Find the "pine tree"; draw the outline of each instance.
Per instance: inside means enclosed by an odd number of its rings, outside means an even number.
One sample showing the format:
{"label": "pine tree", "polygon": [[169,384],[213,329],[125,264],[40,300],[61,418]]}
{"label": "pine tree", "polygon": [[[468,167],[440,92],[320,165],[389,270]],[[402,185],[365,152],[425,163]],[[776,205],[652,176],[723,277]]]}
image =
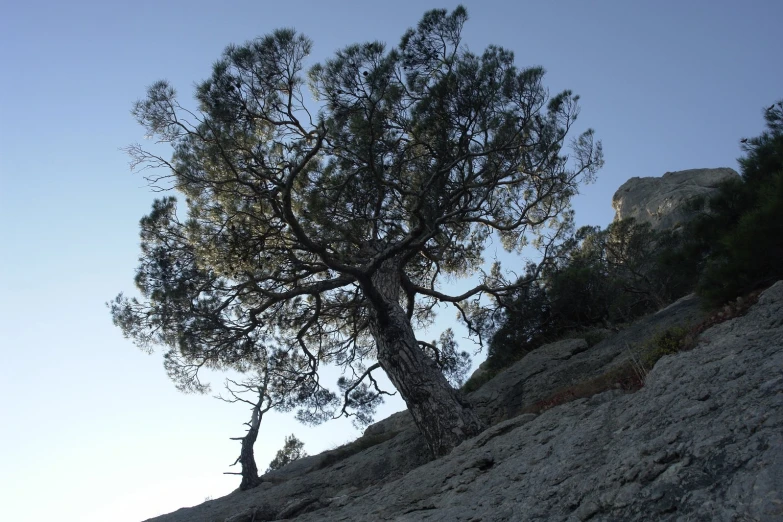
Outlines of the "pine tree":
{"label": "pine tree", "polygon": [[[568,205],[580,182],[591,178],[602,163],[601,149],[590,130],[574,139],[568,155],[565,140],[578,114],[578,98],[568,91],[549,97],[542,67],[517,69],[511,52],[495,45],[476,55],[460,43],[467,12],[462,6],[452,11],[432,10],[391,49],[379,42],[351,45],[303,74],[312,43],[292,30],[281,30],[240,46],[229,46],[214,67],[211,77],[196,87],[197,111],[181,106],[171,85],[157,81],[132,111],[151,137],[174,148],[169,160],[136,144],[127,149],[153,188],[178,190],[186,197],[183,210],[172,196],[159,200],[141,223],[142,256],[136,279],[142,300],[118,296],[111,308],[116,323],[142,347],[166,346],[167,370],[182,389],[201,390],[198,372],[203,367],[244,371],[273,359],[289,365],[288,378],[296,383],[300,420],[319,421],[336,413],[357,415],[366,422],[385,393],[374,376],[382,369],[401,395],[434,455],[442,455],[484,428],[467,400],[447,382],[443,367],[460,359],[440,356],[449,346],[418,341],[414,329],[430,323],[438,303],[453,304],[467,321],[469,305],[486,296],[496,300],[528,283],[508,277],[498,264],[484,273],[483,248],[497,236],[508,250],[519,252],[532,238],[545,254],[573,219]],[[319,368],[326,362],[345,369],[338,396],[318,379]],[[449,278],[479,275],[477,285],[459,294],[448,293]]]}
{"label": "pine tree", "polygon": [[274,470],[277,470],[298,459],[308,456],[304,449],[304,443],[297,438],[293,433],[289,436],[286,436],[283,448],[277,451],[275,458],[271,461],[267,470],[267,473]]}

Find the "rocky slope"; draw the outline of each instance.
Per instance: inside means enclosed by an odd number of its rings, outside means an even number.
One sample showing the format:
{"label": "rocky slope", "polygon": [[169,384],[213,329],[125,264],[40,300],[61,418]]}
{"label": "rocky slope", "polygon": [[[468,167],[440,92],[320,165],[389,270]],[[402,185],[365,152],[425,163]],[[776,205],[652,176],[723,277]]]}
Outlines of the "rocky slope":
{"label": "rocky slope", "polygon": [[717,168],[713,169],[695,169],[666,173],[661,177],[632,177],[619,188],[613,196],[612,205],[616,212],[615,220],[633,217],[638,222],[650,223],[655,230],[675,229],[686,220],[685,205],[692,198],[701,196],[708,197],[713,194],[720,183],[730,179],[739,178],[738,173],[731,168]]}
{"label": "rocky slope", "polygon": [[396,520],[403,521],[610,520],[783,520],[783,281],[768,289],[746,315],[705,330],[694,350],[662,358],[647,376],[646,386],[633,394],[614,390],[551,408],[538,415],[520,412],[553,391],[627,360],[630,347],[656,330],[699,319],[698,302],[690,297],[589,348],[581,339],[557,343],[533,352],[470,396],[486,420],[497,423],[444,458],[428,462],[426,448],[405,411],[370,427],[362,438],[344,448],[303,459],[265,477],[265,482],[255,490],[240,492],[151,520],[160,522],[209,521],[247,522],[276,520],[331,521]]}

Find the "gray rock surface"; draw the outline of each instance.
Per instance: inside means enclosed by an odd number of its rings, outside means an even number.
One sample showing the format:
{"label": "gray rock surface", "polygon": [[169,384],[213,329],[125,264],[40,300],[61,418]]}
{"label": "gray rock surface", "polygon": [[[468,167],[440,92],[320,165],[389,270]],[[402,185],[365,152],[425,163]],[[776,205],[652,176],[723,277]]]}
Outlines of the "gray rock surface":
{"label": "gray rock surface", "polygon": [[[265,477],[266,481],[256,490],[240,492],[151,520],[161,522],[208,521],[255,522],[277,520],[320,521],[393,520],[397,521],[658,520],[783,520],[783,281],[768,289],[746,315],[705,330],[694,350],[662,358],[649,374],[645,387],[632,395],[614,390],[552,408],[538,415],[526,413],[509,417],[455,449],[451,455],[428,463],[426,447],[404,411],[382,422],[358,440],[377,443],[333,462],[333,452],[306,458]],[[528,404],[539,388],[552,390],[579,374],[588,375],[620,360],[627,351],[622,346],[666,324],[673,324],[697,310],[694,298],[687,298],[588,349],[580,339],[559,342],[532,353],[476,392],[471,400],[489,397],[502,402],[510,398],[495,381],[516,382],[518,405]],[[513,407],[491,408],[486,402],[482,413],[492,419],[507,416]]]}
{"label": "gray rock surface", "polygon": [[615,221],[626,218],[633,217],[638,222],[650,223],[656,230],[674,229],[687,219],[683,206],[692,198],[700,196],[710,196],[721,182],[740,177],[737,172],[729,168],[716,168],[714,169],[695,169],[666,173],[661,177],[632,177],[620,187],[613,196],[612,205],[616,212]]}
{"label": "gray rock surface", "polygon": [[585,341],[581,339],[572,339],[546,345],[532,352],[516,363],[503,371],[468,397],[488,425],[513,417],[559,389],[597,376],[626,363],[630,359],[632,349],[657,333],[675,326],[683,326],[695,324],[705,317],[697,297],[690,295],[655,313],[641,319],[588,349]]}

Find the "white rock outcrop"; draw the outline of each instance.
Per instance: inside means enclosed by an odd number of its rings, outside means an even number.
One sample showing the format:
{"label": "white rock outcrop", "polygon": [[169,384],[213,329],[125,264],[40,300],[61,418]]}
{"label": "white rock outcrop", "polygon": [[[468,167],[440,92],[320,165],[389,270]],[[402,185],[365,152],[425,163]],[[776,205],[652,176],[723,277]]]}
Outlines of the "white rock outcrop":
{"label": "white rock outcrop", "polygon": [[620,187],[613,196],[612,205],[616,213],[615,221],[630,217],[635,218],[637,222],[650,223],[655,230],[675,229],[687,219],[685,208],[686,203],[695,197],[704,196],[709,197],[717,188],[720,183],[732,179],[739,179],[739,174],[731,168],[718,168],[710,169],[704,168],[665,173],[662,177],[632,177]]}

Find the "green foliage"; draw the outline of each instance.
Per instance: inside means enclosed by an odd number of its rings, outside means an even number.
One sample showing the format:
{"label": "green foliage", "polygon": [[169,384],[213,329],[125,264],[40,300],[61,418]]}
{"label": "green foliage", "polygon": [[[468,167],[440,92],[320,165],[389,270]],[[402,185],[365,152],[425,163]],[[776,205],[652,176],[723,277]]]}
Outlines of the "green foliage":
{"label": "green foliage", "polygon": [[667,355],[671,355],[680,351],[686,346],[686,340],[690,332],[690,328],[682,327],[673,327],[662,332],[656,334],[642,345],[639,350],[639,356],[641,364],[649,371],[655,364],[658,360]]}
{"label": "green foliage", "polygon": [[[683,238],[677,233],[653,231],[649,224],[637,224],[633,218],[610,224],[604,231],[597,227],[582,227],[561,244],[551,263],[546,266],[538,278],[518,293],[504,309],[500,326],[493,333],[488,352],[488,367],[493,370],[502,369],[543,344],[568,336],[590,337],[590,342],[597,343],[607,334],[606,327],[628,322],[644,314],[661,307],[692,290],[696,280],[695,262],[690,262],[681,254]],[[534,268],[530,267],[525,278],[533,278]]]}
{"label": "green foliage", "polygon": [[706,202],[699,202],[700,215],[688,229],[692,243],[689,255],[701,259],[702,269],[697,289],[709,305],[716,306],[783,277],[783,189],[783,101],[779,101],[765,111],[767,130],[757,137],[749,139],[743,146],[747,155],[739,160],[742,170],[742,178],[722,185],[717,196]]}
{"label": "green foliage", "polygon": [[308,456],[304,449],[303,450],[304,443],[293,434],[286,437],[284,445],[277,453],[275,457],[270,463],[267,472],[280,469],[290,463],[301,458]]}
{"label": "green foliage", "polygon": [[564,246],[560,257],[563,261],[544,273],[544,280],[552,305],[552,311],[563,331],[581,329],[627,322],[651,310],[659,308],[689,291],[695,282],[694,272],[688,264],[674,265],[682,239],[678,234],[666,231],[655,231],[646,223],[637,223],[632,218],[610,224],[604,231],[594,227],[582,227]]}
{"label": "green foliage", "polygon": [[[289,28],[225,49],[206,80],[196,85],[197,108],[187,108],[167,81],[155,82],[131,111],[150,138],[172,146],[170,159],[133,144],[127,150],[154,190],[179,190],[185,197],[178,203],[172,196],[158,201],[141,225],[142,253],[136,279],[139,298],[120,296],[110,305],[115,324],[142,348],[164,347],[167,372],[181,390],[204,392],[208,387],[199,380],[200,369],[272,372],[271,386],[284,398],[280,404],[309,423],[350,414],[366,424],[385,393],[372,373],[384,368],[399,389],[418,390],[423,383],[442,390],[463,379],[467,358],[448,334],[436,343],[397,344],[426,352],[413,366],[396,363],[401,349],[379,349],[379,341],[390,328],[414,338],[414,328],[430,325],[439,302],[467,308],[467,301],[489,295],[504,299],[518,286],[497,266],[489,273],[482,272],[484,250],[497,234],[507,250],[518,252],[532,241],[545,251],[571,224],[570,200],[582,182],[592,180],[603,162],[601,145],[591,130],[566,140],[579,111],[579,97],[567,90],[550,96],[541,67],[517,68],[512,52],[492,44],[476,55],[460,38],[468,13],[460,6],[452,11],[432,10],[393,47],[377,42],[348,45],[321,63],[307,63],[313,42]],[[339,366],[344,375],[337,394],[319,376],[323,364]],[[479,274],[474,287],[458,295],[446,294],[449,279]],[[467,417],[469,412],[456,398],[449,408],[454,418]],[[410,407],[426,401],[429,393],[404,397]],[[433,360],[446,378],[430,369]]]}
{"label": "green foliage", "polygon": [[738,224],[721,238],[720,250],[710,258],[702,274],[699,284],[698,291],[712,304],[717,305],[741,294],[772,282],[783,277],[783,176],[779,176],[769,188],[769,192],[760,197],[756,208],[742,216]]}
{"label": "green foliage", "polygon": [[[550,323],[550,304],[546,290],[540,282],[534,280],[531,284],[521,289],[503,309],[497,321],[500,325],[494,332],[489,343],[487,363],[487,371],[493,374],[517,360],[529,352],[532,346],[544,342],[551,336],[554,329]],[[486,332],[492,332],[496,321],[491,321],[481,326]],[[534,267],[528,267],[527,278],[532,277],[535,271]],[[469,387],[478,385],[475,380]]]}
{"label": "green foliage", "polygon": [[458,388],[463,385],[466,376],[471,366],[471,360],[469,354],[465,351],[460,351],[452,329],[448,328],[441,335],[438,341],[433,340],[429,343],[418,341],[424,351],[440,368],[446,378],[453,387]]}

